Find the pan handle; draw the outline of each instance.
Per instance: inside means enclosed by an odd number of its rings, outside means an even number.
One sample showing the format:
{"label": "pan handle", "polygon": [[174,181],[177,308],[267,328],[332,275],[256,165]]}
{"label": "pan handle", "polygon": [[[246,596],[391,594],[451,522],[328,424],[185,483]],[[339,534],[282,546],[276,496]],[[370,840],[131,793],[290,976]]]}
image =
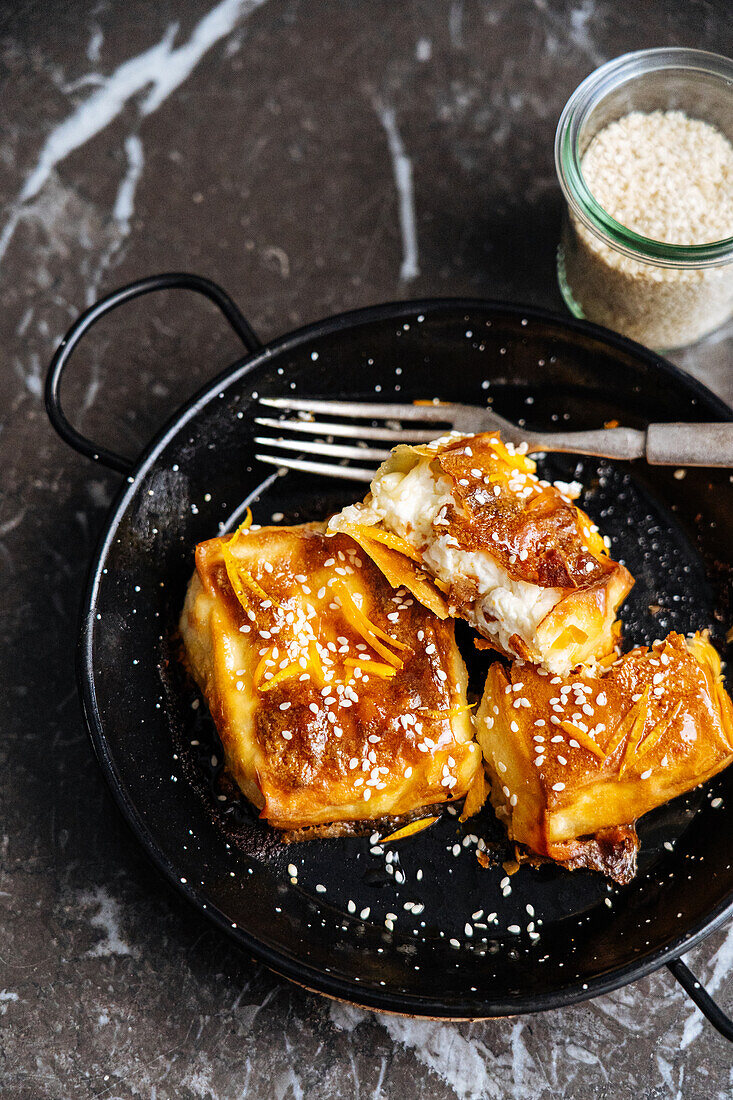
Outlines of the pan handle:
{"label": "pan handle", "polygon": [[239,337],[249,353],[259,350],[262,345],[235,303],[220,286],[207,278],[183,272],[159,274],[138,280],[111,293],[97,302],[80,315],[65,335],[56,351],[49,367],[45,387],[45,406],[51,424],[64,441],[74,449],[88,458],[120,473],[129,474],[133,467],[133,461],[107,449],[94,444],[74,428],[67,419],[61,407],[60,387],[63,371],[73,351],[83,336],[97,321],[128,301],[158,290],[177,289],[191,290],[206,297],[216,305]]}
{"label": "pan handle", "polygon": [[681,958],[676,958],[666,963],[670,971],[696,1005],[717,1031],[727,1039],[733,1042],[733,1019],[726,1015],[717,1003],[697,979]]}

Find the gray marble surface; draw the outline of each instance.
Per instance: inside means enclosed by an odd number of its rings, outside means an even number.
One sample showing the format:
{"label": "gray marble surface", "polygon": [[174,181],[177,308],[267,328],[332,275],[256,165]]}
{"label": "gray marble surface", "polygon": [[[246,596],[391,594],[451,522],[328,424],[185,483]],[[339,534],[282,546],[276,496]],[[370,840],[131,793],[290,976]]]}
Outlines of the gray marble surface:
{"label": "gray marble surface", "polygon": [[[237,951],[160,881],[123,827],[91,756],[74,685],[76,619],[86,568],[119,479],[68,451],[46,424],[41,397],[43,373],[55,344],[79,308],[116,285],[151,271],[181,268],[208,274],[230,289],[263,339],[334,311],[389,299],[427,295],[494,296],[561,308],[553,270],[561,204],[552,164],[552,134],[563,102],[584,75],[607,58],[643,45],[680,44],[733,53],[733,10],[728,0],[622,4],[609,0],[444,0],[432,3],[205,0],[69,0],[50,3],[0,4],[0,462],[0,666],[2,670],[0,761],[0,1093],[5,1100],[66,1097],[320,1100],[450,1098],[720,1098],[733,1096],[731,1049],[703,1021],[665,971],[596,1001],[540,1016],[461,1025],[379,1016],[323,1000],[277,979]],[[235,357],[236,347],[208,307],[169,300],[133,307],[126,323],[111,322],[79,357],[64,393],[79,425],[96,438],[134,454],[183,397]],[[730,330],[675,358],[729,400],[733,399]],[[730,1009],[733,927],[693,951],[689,962]]]}

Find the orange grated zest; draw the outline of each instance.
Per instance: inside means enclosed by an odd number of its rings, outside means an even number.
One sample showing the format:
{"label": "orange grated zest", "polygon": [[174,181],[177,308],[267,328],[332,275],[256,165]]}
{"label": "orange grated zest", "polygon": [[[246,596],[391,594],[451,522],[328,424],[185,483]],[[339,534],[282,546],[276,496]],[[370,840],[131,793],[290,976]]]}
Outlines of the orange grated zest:
{"label": "orange grated zest", "polygon": [[635,721],[638,709],[638,704],[635,704],[619,724],[604,747],[605,752],[607,757],[612,756],[629,732]]}
{"label": "orange grated zest", "polygon": [[248,571],[241,569],[231,550],[231,546],[237,536],[236,534],[233,538],[222,544],[222,553],[228,577],[238,599],[246,611],[251,607],[248,593],[246,589],[258,596],[262,601],[269,601],[277,607],[281,607],[280,603],[268,594]]}
{"label": "orange grated zest", "polygon": [[260,598],[264,601],[269,601],[280,608],[281,605],[265,591],[248,571],[238,570],[238,574],[242,582],[246,585]]}
{"label": "orange grated zest", "polygon": [[606,758],[606,754],[600,746],[594,742],[592,738],[571,721],[562,721],[559,726],[568,733],[584,748],[602,761]]}
{"label": "orange grated zest", "polygon": [[438,816],[431,816],[410,823],[385,837],[380,839],[379,843],[384,844],[404,839],[420,832],[432,825],[438,820]]}
{"label": "orange grated zest", "polygon": [[346,534],[355,534],[358,538],[376,541],[400,553],[414,561],[419,563],[421,559],[418,553],[407,541],[396,534],[366,525],[356,525],[345,528]]}
{"label": "orange grated zest", "polygon": [[253,684],[258,687],[264,673],[268,660],[271,660],[271,656],[272,650],[268,650],[268,652],[263,655],[257,665],[253,677]]}
{"label": "orange grated zest", "polygon": [[369,673],[389,679],[393,678],[398,670],[395,666],[371,660],[367,658],[345,658],[343,662],[344,666],[348,667],[359,668]]}
{"label": "orange grated zest", "polygon": [[638,744],[643,734],[649,709],[650,685],[647,685],[638,704],[638,712],[628,738],[620,771],[620,775],[624,775],[630,768],[634,761]]}
{"label": "orange grated zest", "polygon": [[682,709],[684,701],[680,700],[667,718],[658,723],[656,727],[644,738],[641,741],[637,747],[636,754],[636,759],[638,760],[649,752],[661,739],[678,716]]}
{"label": "orange grated zest", "polygon": [[246,591],[241,579],[238,567],[235,559],[229,547],[229,542],[222,544],[222,552],[227,576],[234,592],[240,604],[244,610],[250,610],[250,602]]}
{"label": "orange grated zest", "polygon": [[308,670],[311,674],[317,685],[322,690],[326,685],[325,673],[315,640],[311,640],[308,645],[308,653],[309,657]]}
{"label": "orange grated zest", "polygon": [[237,528],[229,543],[233,543],[237,538],[249,529],[253,521],[253,517],[251,509],[247,507],[244,520],[242,522]]}
{"label": "orange grated zest", "polygon": [[409,649],[404,644],[391,638],[372,623],[356,605],[351,594],[345,585],[334,586],[341,600],[342,611],[346,620],[370,645],[383,658],[398,669],[403,668],[404,662],[387,648],[379,639],[378,634],[400,649]]}
{"label": "orange grated zest", "polygon": [[369,630],[377,637],[396,648],[407,652],[411,647],[388,634],[371,621],[365,614],[356,604],[350,591],[342,582],[339,587],[345,591],[358,617],[360,617]]}
{"label": "orange grated zest", "polygon": [[302,667],[297,663],[293,663],[280,670],[269,680],[258,683],[258,690],[261,692],[267,692],[284,681],[302,673]]}

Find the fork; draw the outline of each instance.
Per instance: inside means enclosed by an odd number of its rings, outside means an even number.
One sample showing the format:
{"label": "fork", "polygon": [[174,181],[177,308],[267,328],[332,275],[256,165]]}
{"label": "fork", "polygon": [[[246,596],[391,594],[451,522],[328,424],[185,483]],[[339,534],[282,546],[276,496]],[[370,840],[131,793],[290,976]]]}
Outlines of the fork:
{"label": "fork", "polygon": [[[504,441],[517,445],[526,441],[529,454],[556,452],[573,453],[623,460],[642,458],[654,465],[733,467],[733,422],[691,424],[684,422],[650,424],[644,429],[621,427],[584,431],[560,432],[533,432],[520,427],[485,407],[446,403],[404,404],[293,398],[260,397],[260,403],[271,408],[301,414],[297,419],[255,418],[256,425],[295,434],[295,438],[282,435],[256,435],[255,443],[281,451],[327,458],[335,461],[320,462],[287,454],[256,453],[256,458],[264,463],[325,476],[370,482],[378,465],[389,456],[390,450],[371,446],[364,441],[383,441],[395,446],[400,443],[425,443],[452,430],[467,434],[498,430]],[[344,419],[331,422],[313,419],[316,414]],[[368,466],[346,465],[353,460],[372,463]],[[321,436],[314,441],[301,436]],[[333,442],[336,438],[351,441],[346,443]],[[398,422],[409,422],[408,428]]]}

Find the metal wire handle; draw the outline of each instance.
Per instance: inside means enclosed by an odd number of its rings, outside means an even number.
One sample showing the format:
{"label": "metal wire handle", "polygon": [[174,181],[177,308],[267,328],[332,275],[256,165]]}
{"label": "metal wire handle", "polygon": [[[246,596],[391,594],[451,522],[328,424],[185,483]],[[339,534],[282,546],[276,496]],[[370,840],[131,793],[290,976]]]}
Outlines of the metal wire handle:
{"label": "metal wire handle", "polygon": [[134,461],[93,443],[73,427],[64,414],[60,398],[60,385],[63,372],[72,353],[81,339],[96,322],[126,302],[155,291],[171,289],[186,289],[201,294],[216,305],[239,337],[249,353],[259,350],[262,344],[235,303],[217,283],[189,272],[160,274],[135,281],[102,298],[79,316],[61,341],[50,364],[45,385],[45,406],[50,422],[62,439],[74,449],[88,458],[120,473],[129,474],[134,466]]}
{"label": "metal wire handle", "polygon": [[698,980],[681,958],[676,958],[666,963],[670,971],[688,995],[715,1029],[726,1039],[733,1042],[733,1020],[720,1007]]}

